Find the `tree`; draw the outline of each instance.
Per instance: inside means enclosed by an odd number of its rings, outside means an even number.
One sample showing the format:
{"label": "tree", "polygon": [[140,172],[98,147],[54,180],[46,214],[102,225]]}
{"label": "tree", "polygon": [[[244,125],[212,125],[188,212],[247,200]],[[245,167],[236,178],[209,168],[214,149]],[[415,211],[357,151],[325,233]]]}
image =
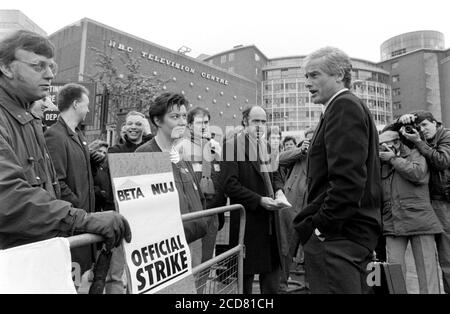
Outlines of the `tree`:
{"label": "tree", "polygon": [[[87,78],[101,86],[101,90],[103,94],[101,121],[102,133],[105,131],[106,123],[117,123],[117,115],[121,110],[135,110],[141,112],[147,112],[150,104],[155,95],[162,91],[165,84],[169,83],[170,80],[162,80],[158,75],[148,75],[141,72],[141,60],[133,57],[130,53],[126,52],[119,59],[120,63],[115,62],[114,57],[94,47],[89,48],[94,51],[96,55],[96,61],[94,64],[96,71],[94,75],[86,75]],[[121,73],[120,68],[123,68],[125,73]]]}

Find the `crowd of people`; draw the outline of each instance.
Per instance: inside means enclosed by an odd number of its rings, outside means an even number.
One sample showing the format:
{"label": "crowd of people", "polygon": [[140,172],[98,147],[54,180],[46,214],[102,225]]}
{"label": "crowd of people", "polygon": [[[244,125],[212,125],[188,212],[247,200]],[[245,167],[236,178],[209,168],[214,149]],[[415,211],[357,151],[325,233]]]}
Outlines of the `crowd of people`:
{"label": "crowd of people", "polygon": [[[347,55],[339,49],[327,47],[310,54],[304,62],[306,86],[314,103],[325,105],[318,126],[307,130],[300,141],[290,135],[283,138],[279,127],[268,127],[266,110],[258,105],[248,106],[242,113],[242,125],[222,137],[211,131],[211,116],[208,110],[200,106],[189,109],[189,101],[181,94],[166,91],[154,98],[147,112],[129,111],[114,147],[101,139],[88,143],[80,127],[89,110],[89,91],[79,84],[69,83],[60,89],[56,106],[46,99],[57,69],[54,59],[54,48],[47,38],[28,31],[18,31],[0,42],[0,250],[54,237],[86,233],[98,234],[104,237],[104,249],[112,252],[105,288],[105,293],[124,293],[127,285],[124,274],[126,265],[122,240],[131,241],[131,231],[126,219],[119,214],[115,204],[107,155],[121,153],[168,152],[170,159],[182,214],[233,204],[242,204],[246,211],[243,276],[245,294],[252,294],[255,275],[259,275],[260,293],[284,293],[288,291],[290,272],[297,263],[304,265],[310,293],[370,293],[367,283],[367,264],[376,257],[389,263],[400,264],[406,279],[405,251],[410,242],[417,270],[420,293],[440,293],[440,280],[438,270],[440,264],[445,293],[450,292],[450,133],[430,112],[422,111],[404,115],[378,133],[368,107],[350,91],[352,65]],[[223,214],[183,223],[194,267],[214,257],[217,235],[226,222]],[[72,259],[85,274],[90,272],[98,254],[98,246],[90,245],[71,250]],[[229,224],[230,246],[238,243],[239,213],[231,212]],[[48,128],[42,125],[42,112],[55,109],[60,112],[57,123]],[[152,135],[150,123],[156,131]]]}

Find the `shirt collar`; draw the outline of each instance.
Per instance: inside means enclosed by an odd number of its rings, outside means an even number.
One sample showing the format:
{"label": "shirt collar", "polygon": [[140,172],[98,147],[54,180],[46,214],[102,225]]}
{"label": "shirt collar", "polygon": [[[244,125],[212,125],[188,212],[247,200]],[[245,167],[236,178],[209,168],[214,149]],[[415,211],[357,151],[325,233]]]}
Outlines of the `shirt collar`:
{"label": "shirt collar", "polygon": [[344,88],[340,90],[333,95],[324,105],[326,107],[339,95],[349,90],[348,88]]}

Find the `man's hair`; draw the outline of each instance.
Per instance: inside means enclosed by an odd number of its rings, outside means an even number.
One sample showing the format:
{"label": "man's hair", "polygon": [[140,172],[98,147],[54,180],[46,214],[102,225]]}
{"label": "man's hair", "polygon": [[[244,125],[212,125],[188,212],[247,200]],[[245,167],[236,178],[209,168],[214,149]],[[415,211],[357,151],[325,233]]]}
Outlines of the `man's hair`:
{"label": "man's hair", "polygon": [[195,116],[199,115],[203,116],[207,116],[209,120],[211,119],[210,112],[206,109],[202,107],[198,106],[196,107],[195,107],[190,110],[189,111],[187,115],[187,122],[188,124],[192,124],[194,121]]}
{"label": "man's hair", "polygon": [[351,88],[351,75],[352,65],[349,57],[346,53],[339,49],[334,47],[324,47],[312,53],[306,57],[303,64],[305,65],[312,60],[323,58],[325,60],[321,65],[321,70],[330,75],[334,75],[343,74],[343,83],[346,88]]}
{"label": "man's hair", "polygon": [[[18,30],[8,36],[0,41],[0,64],[8,65],[15,60],[15,54],[17,50],[21,49],[32,52],[39,55],[49,58],[54,58],[54,46],[47,38],[33,32],[25,30]],[[0,70],[0,76],[3,75]]]}
{"label": "man's hair", "polygon": [[416,123],[420,123],[425,120],[427,120],[431,122],[435,122],[438,123],[440,122],[436,120],[431,112],[420,110],[422,111],[417,111],[412,113],[417,117],[414,122]]}
{"label": "man's hair", "polygon": [[70,83],[65,85],[59,90],[58,95],[58,108],[61,112],[65,111],[70,108],[70,107],[75,100],[80,100],[83,94],[86,94],[86,96],[89,96],[89,91],[83,86],[79,84],[74,83]]}
{"label": "man's hair", "polygon": [[246,121],[248,124],[248,118],[251,111],[254,107],[258,107],[262,108],[266,113],[266,111],[263,107],[256,105],[250,105],[246,107],[245,107],[242,113],[242,118],[241,125],[245,127],[244,121]]}
{"label": "man's hair", "polygon": [[297,145],[297,143],[294,137],[290,136],[286,136],[283,140],[282,142],[283,146],[288,142],[291,141],[293,141],[294,145]]}
{"label": "man's hair", "polygon": [[127,119],[128,119],[129,116],[139,116],[145,119],[145,115],[143,113],[136,111],[131,111],[127,113],[125,121]]}
{"label": "man's hair", "polygon": [[102,147],[108,148],[109,146],[107,142],[100,139],[96,139],[88,145],[90,151],[96,151]]}
{"label": "man's hair", "polygon": [[158,127],[156,123],[156,119],[162,120],[165,114],[171,110],[175,106],[179,107],[183,105],[187,107],[189,103],[187,99],[181,94],[168,92],[165,92],[154,99],[150,105],[149,110],[149,114],[150,120],[154,126]]}

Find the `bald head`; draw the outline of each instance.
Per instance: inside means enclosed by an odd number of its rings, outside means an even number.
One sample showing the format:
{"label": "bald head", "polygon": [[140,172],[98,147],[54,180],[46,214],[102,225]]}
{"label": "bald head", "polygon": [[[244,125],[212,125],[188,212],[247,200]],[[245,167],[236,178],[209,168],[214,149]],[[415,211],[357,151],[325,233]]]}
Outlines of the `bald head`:
{"label": "bald head", "polygon": [[255,138],[259,137],[260,139],[266,132],[266,128],[267,116],[265,110],[259,106],[255,105],[250,107],[243,111],[243,119],[242,123],[249,135]]}

